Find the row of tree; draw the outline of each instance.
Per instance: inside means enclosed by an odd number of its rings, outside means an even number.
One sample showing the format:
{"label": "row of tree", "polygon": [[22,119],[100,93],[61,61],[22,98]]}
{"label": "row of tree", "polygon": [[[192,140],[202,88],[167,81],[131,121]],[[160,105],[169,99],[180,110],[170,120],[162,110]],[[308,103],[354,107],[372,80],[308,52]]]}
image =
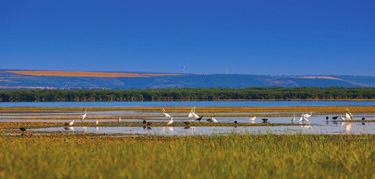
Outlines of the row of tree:
{"label": "row of tree", "polygon": [[68,101],[76,102],[87,101],[158,101],[199,100],[265,100],[269,99],[284,100],[307,99],[375,99],[375,88],[245,88],[237,89],[223,88],[201,89],[192,89],[186,88],[182,89],[178,88],[174,89],[156,89],[134,90],[0,90],[0,102],[45,102]]}

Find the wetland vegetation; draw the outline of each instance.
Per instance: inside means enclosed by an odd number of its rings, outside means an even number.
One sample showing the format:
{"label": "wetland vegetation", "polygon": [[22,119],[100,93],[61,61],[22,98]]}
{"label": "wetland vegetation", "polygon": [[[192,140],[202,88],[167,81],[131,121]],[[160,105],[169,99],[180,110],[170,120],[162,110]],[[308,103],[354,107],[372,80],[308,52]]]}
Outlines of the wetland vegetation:
{"label": "wetland vegetation", "polygon": [[92,135],[72,135],[52,134],[50,135],[26,137],[0,136],[0,178],[110,178],[114,177],[137,178],[253,178],[276,177],[287,178],[292,177],[297,178],[325,178],[329,177],[374,178],[375,169],[375,137],[371,135],[345,135],[341,136],[309,135],[236,135],[202,137],[157,137],[153,136],[131,137],[98,136]]}

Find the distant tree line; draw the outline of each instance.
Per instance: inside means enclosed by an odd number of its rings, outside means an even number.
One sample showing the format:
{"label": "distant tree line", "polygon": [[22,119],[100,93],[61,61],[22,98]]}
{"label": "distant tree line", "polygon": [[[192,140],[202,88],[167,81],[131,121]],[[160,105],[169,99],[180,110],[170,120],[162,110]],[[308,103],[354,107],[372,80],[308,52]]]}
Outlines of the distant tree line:
{"label": "distant tree line", "polygon": [[193,100],[268,100],[272,99],[279,100],[316,99],[332,100],[337,99],[375,99],[375,88],[319,88],[308,87],[304,88],[242,88],[238,89],[222,88],[200,89],[181,88],[161,89],[129,90],[0,90],[0,102],[54,102],[61,101],[82,102],[105,101],[179,101],[184,100],[188,101]]}

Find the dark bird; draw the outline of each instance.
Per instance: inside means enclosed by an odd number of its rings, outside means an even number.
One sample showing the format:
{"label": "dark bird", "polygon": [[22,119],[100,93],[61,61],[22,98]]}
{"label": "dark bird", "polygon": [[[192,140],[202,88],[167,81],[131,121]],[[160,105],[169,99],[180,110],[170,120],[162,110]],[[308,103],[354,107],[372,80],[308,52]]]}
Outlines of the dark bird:
{"label": "dark bird", "polygon": [[146,122],[148,123],[145,125],[150,126],[153,124],[151,122]]}
{"label": "dark bird", "polygon": [[195,120],[200,121],[203,119],[203,116],[200,117]]}
{"label": "dark bird", "polygon": [[266,118],[264,118],[262,119],[263,123],[268,123],[268,119]]}
{"label": "dark bird", "polygon": [[21,137],[22,136],[24,136],[26,131],[26,128],[21,127],[21,128],[18,129],[22,131]]}
{"label": "dark bird", "polygon": [[329,116],[326,116],[326,120],[329,120]]}
{"label": "dark bird", "polygon": [[364,117],[362,117],[362,120],[366,120],[366,118]]}
{"label": "dark bird", "polygon": [[142,123],[145,125],[147,124],[147,121],[145,120],[144,119]]}
{"label": "dark bird", "polygon": [[238,121],[234,121],[234,124],[238,124]]}
{"label": "dark bird", "polygon": [[332,118],[333,120],[337,120],[339,116],[333,116]]}

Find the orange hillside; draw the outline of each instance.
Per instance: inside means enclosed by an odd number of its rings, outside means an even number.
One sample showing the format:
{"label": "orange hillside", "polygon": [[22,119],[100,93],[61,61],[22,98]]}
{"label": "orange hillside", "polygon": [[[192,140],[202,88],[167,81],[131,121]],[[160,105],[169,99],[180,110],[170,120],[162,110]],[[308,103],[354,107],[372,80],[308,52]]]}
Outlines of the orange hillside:
{"label": "orange hillside", "polygon": [[100,77],[109,78],[130,77],[145,77],[164,76],[174,76],[178,74],[148,74],[132,73],[112,72],[87,72],[67,71],[42,71],[44,70],[34,71],[23,70],[21,71],[7,71],[7,72],[24,75],[41,76],[48,76],[69,77]]}

